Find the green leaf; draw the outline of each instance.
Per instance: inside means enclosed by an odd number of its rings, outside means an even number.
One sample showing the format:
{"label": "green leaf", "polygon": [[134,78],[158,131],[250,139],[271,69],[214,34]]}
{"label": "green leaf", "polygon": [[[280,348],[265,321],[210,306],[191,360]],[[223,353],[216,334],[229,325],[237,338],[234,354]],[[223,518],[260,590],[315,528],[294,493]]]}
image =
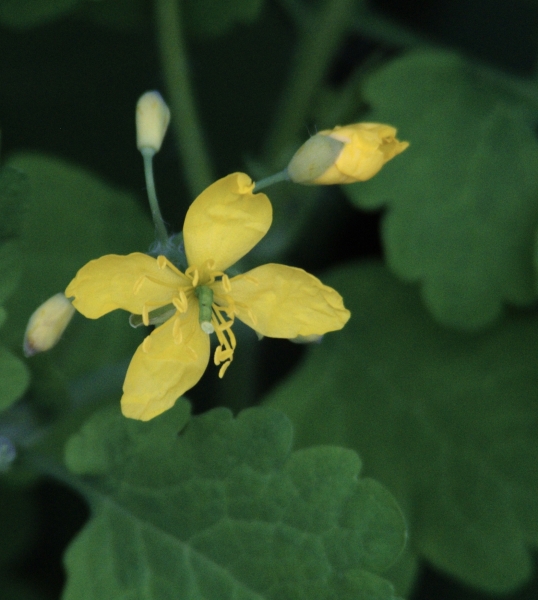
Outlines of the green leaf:
{"label": "green leaf", "polygon": [[73,10],[80,2],[80,0],[0,0],[0,23],[6,26],[23,29],[43,24],[63,16]]}
{"label": "green leaf", "polygon": [[17,242],[21,232],[25,211],[27,207],[29,192],[27,177],[19,170],[5,166],[0,169],[0,303],[4,302],[13,292],[19,280],[21,267],[20,252]]}
{"label": "green leaf", "polygon": [[130,32],[143,30],[147,25],[148,13],[148,3],[144,0],[102,0],[100,1],[85,2],[81,7],[77,15],[90,20],[101,27],[112,28],[121,31],[126,31]]}
{"label": "green leaf", "polygon": [[[22,554],[26,547],[31,543],[36,528],[36,509],[31,491],[26,488],[12,485],[4,479],[0,484],[0,529],[2,533],[2,543],[0,547],[0,567],[8,567],[10,562]],[[0,581],[4,579],[0,575]]]}
{"label": "green leaf", "polygon": [[[61,160],[35,154],[21,154],[11,158],[8,164],[27,174],[31,185],[31,196],[24,224],[21,245],[24,270],[19,293],[12,296],[7,304],[10,326],[5,328],[4,335],[15,346],[20,346],[29,317],[39,305],[53,295],[63,290],[81,267],[90,260],[109,253],[126,254],[136,251],[145,251],[152,240],[153,230],[149,220],[132,197],[108,186],[94,175]],[[128,326],[128,315],[119,311],[98,320],[88,320],[76,315],[60,343],[51,351],[64,373],[69,377],[90,371],[103,365],[123,359],[130,355],[141,335]]]}
{"label": "green leaf", "polygon": [[366,183],[342,187],[349,198],[360,208],[388,208],[383,222],[382,235],[388,263],[392,271],[404,280],[421,283],[423,300],[436,319],[444,324],[464,329],[476,329],[486,326],[499,317],[503,304],[527,305],[536,299],[535,277],[532,264],[533,237],[538,221],[538,143],[534,130],[538,106],[538,89],[532,88],[522,90],[455,55],[442,52],[416,52],[391,62],[372,76],[365,85],[364,93],[374,108],[368,120],[392,123],[399,129],[399,138],[411,141],[411,147],[388,164],[380,174]]}
{"label": "green leaf", "polygon": [[185,0],[185,19],[189,31],[195,35],[202,37],[212,37],[224,34],[229,31],[238,23],[247,24],[257,19],[263,6],[263,0],[234,0],[226,2],[219,0]]}
{"label": "green leaf", "polygon": [[5,348],[0,345],[0,411],[4,410],[20,398],[28,386],[29,382],[29,373],[25,364]]}
{"label": "green leaf", "polygon": [[11,240],[15,239],[19,236],[23,221],[24,212],[27,207],[29,189],[27,177],[24,173],[17,169],[5,166],[0,169],[0,243],[4,243]]}
{"label": "green leaf", "polygon": [[404,510],[410,530],[411,549],[437,567],[466,583],[495,593],[506,592],[522,584],[531,574],[530,548],[538,544],[538,368],[538,314],[514,314],[483,334],[464,334],[441,328],[421,306],[416,288],[396,281],[380,264],[352,265],[323,280],[340,291],[353,317],[342,331],[327,335],[321,345],[312,349],[303,365],[267,399],[270,405],[285,411],[295,426],[297,446],[306,447],[316,444],[337,444],[356,449],[364,460],[366,474],[379,480],[391,490]]}
{"label": "green leaf", "polygon": [[65,560],[69,578],[63,600],[117,599],[131,597],[142,600],[267,599],[354,600],[361,597],[379,600],[394,598],[390,584],[378,575],[398,557],[406,535],[399,508],[385,489],[372,479],[358,478],[361,462],[352,450],[328,446],[291,452],[292,432],[288,419],[280,412],[262,408],[248,409],[234,419],[228,409],[215,409],[188,422],[187,403],[181,400],[172,411],[148,423],[132,422],[109,410],[96,414],[67,445],[66,462],[74,473],[93,476],[84,482],[93,505],[93,518],[68,549]]}

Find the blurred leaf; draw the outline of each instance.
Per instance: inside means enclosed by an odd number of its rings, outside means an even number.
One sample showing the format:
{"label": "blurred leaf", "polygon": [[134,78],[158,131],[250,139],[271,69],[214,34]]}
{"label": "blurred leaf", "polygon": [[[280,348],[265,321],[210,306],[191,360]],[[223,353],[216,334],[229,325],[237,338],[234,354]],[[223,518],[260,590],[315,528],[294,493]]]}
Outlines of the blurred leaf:
{"label": "blurred leaf", "polygon": [[376,574],[394,562],[403,546],[405,532],[401,514],[390,494],[374,480],[358,478],[361,463],[354,451],[329,446],[291,452],[292,432],[288,419],[281,412],[259,408],[245,410],[235,420],[228,409],[215,409],[188,422],[187,403],[181,400],[173,410],[147,424],[126,420],[116,410],[97,413],[67,445],[66,462],[75,473],[94,476],[86,481],[94,507],[93,518],[67,551],[65,560],[69,578],[63,600],[119,599],[128,597],[160,600],[219,599],[287,599],[298,598],[344,600],[363,598],[378,600],[395,598],[389,583]]}
{"label": "blurred leaf", "polygon": [[426,36],[420,34],[417,29],[405,24],[398,20],[386,16],[378,10],[372,9],[372,3],[362,0],[358,0],[354,7],[354,19],[353,26],[357,33],[363,38],[383,43],[391,48],[397,47],[402,48],[416,48],[420,46],[431,45],[431,42],[426,41]]}
{"label": "blurred leaf", "polygon": [[0,483],[0,530],[2,534],[2,543],[0,547],[0,564],[4,565],[21,554],[32,539],[36,525],[36,511],[31,491],[26,488],[9,485],[5,480]]}
{"label": "blurred leaf", "polygon": [[72,11],[82,0],[0,0],[0,23],[7,26],[15,28],[28,28],[43,24],[65,15]]}
{"label": "blurred leaf", "polygon": [[85,2],[81,7],[79,15],[87,18],[98,25],[117,29],[121,31],[129,31],[141,29],[147,24],[148,15],[150,14],[146,0],[105,0],[95,1]]}
{"label": "blurred leaf", "polygon": [[24,216],[27,207],[29,192],[27,177],[19,170],[3,166],[0,170],[0,303],[3,303],[14,290],[19,280],[20,274],[20,251],[16,243],[20,235]]}
{"label": "blurred leaf", "polygon": [[4,303],[8,297],[12,295],[16,288],[20,280],[21,274],[21,252],[19,243],[14,241],[9,241],[0,245],[0,303]]}
{"label": "blurred leaf", "polygon": [[12,569],[11,569],[5,573],[0,572],[0,597],[4,600],[47,600],[51,597],[40,591],[37,587],[33,587],[28,581],[22,581],[17,579],[13,576]]}
{"label": "blurred leaf", "polygon": [[184,9],[186,25],[192,34],[202,37],[212,37],[226,33],[239,23],[247,24],[258,18],[263,5],[263,0],[234,0],[226,2],[219,0],[184,0]]}
{"label": "blurred leaf", "polygon": [[5,409],[10,406],[13,402],[20,398],[28,386],[29,382],[29,373],[25,364],[5,348],[0,345],[0,411]]}
{"label": "blurred leaf", "polygon": [[388,207],[382,232],[388,263],[393,272],[405,280],[421,282],[424,303],[441,323],[464,329],[476,329],[489,324],[499,317],[503,303],[526,305],[536,299],[535,277],[532,266],[533,237],[538,221],[538,145],[534,129],[538,108],[538,89],[534,90],[534,98],[525,97],[484,70],[454,55],[441,52],[422,52],[407,55],[390,63],[367,80],[364,93],[374,108],[368,120],[393,123],[399,130],[399,138],[411,141],[411,147],[388,165],[377,177],[363,184],[344,186],[344,192],[360,208]]}
{"label": "blurred leaf", "polygon": [[[34,154],[21,154],[11,158],[9,164],[26,173],[31,183],[31,197],[24,225],[21,247],[24,270],[19,293],[11,297],[8,303],[9,327],[4,329],[4,336],[15,346],[21,345],[28,318],[38,306],[48,298],[64,289],[80,268],[91,259],[110,253],[126,254],[133,251],[145,251],[152,239],[152,227],[149,220],[132,197],[125,193],[112,189],[92,174],[58,159]],[[141,335],[129,327],[127,314],[118,312],[95,321],[76,316],[60,343],[51,351],[64,373],[69,377],[90,371],[100,366],[126,358],[133,350]]]}
{"label": "blurred leaf", "polygon": [[321,345],[311,349],[307,359],[294,375],[267,398],[270,405],[285,411],[294,424],[298,447],[320,444],[337,444],[357,449],[364,461],[366,473],[380,480],[393,492],[405,512],[410,530],[410,548],[437,567],[466,583],[496,593],[507,592],[522,584],[531,574],[530,546],[538,545],[538,329],[538,314],[513,315],[483,334],[463,334],[441,328],[422,308],[415,288],[398,282],[380,264],[351,265],[322,281],[335,287],[343,296],[353,316],[342,332],[327,335]]}
{"label": "blurred leaf", "polygon": [[0,170],[0,243],[4,243],[18,237],[22,226],[24,212],[27,206],[29,190],[27,178],[25,174],[16,169],[8,167],[2,167]]}

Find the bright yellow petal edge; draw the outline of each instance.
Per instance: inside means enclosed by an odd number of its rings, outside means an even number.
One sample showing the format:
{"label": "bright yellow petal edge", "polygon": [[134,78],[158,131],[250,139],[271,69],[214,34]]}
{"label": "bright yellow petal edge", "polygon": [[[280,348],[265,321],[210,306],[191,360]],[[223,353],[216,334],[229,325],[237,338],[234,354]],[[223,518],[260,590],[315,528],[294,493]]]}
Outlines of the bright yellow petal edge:
{"label": "bright yellow petal edge", "polygon": [[183,231],[185,249],[189,266],[201,269],[206,261],[213,260],[213,270],[223,271],[234,264],[252,249],[266,234],[272,224],[272,206],[267,196],[262,193],[252,194],[254,184],[249,176],[243,173],[234,173],[215,182],[200,194],[192,204],[186,214]]}
{"label": "bright yellow petal edge", "polygon": [[142,314],[144,305],[150,303],[156,306],[167,304],[171,299],[174,287],[177,286],[178,275],[159,268],[156,259],[141,253],[133,253],[126,256],[116,255],[106,255],[89,262],[80,269],[65,291],[66,298],[73,298],[73,306],[87,318],[96,319],[116,309],[122,309],[135,314]]}
{"label": "bright yellow petal edge", "polygon": [[[350,318],[350,313],[344,306],[342,297],[332,288],[325,285],[317,278],[301,269],[278,264],[266,264],[231,279],[231,295],[235,301],[237,317],[261,335],[269,337],[290,339],[302,336],[320,335],[341,329]],[[221,288],[215,290],[221,293]]]}
{"label": "bright yellow petal edge", "polygon": [[[210,356],[210,347],[209,336],[199,328],[197,304],[193,304],[184,316],[173,318],[154,330],[137,349],[130,363],[124,383],[121,404],[122,414],[127,417],[144,421],[152,419],[172,407],[180,396],[197,384],[207,367]],[[172,329],[178,327],[179,318],[179,326],[182,330],[183,343],[177,345]]]}

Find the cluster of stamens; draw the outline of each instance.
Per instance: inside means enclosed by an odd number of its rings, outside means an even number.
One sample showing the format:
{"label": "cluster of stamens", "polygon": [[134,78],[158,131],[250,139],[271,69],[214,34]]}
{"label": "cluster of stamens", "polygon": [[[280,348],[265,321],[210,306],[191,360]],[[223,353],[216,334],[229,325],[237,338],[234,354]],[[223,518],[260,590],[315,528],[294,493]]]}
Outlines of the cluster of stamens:
{"label": "cluster of stamens", "polygon": [[[187,269],[183,275],[165,256],[159,256],[157,260],[159,268],[164,269],[169,268],[182,278],[187,277],[191,281],[186,285],[172,285],[145,275],[136,282],[133,290],[136,295],[145,281],[150,280],[155,283],[173,287],[172,303],[165,306],[148,302],[143,305],[141,318],[134,315],[131,323],[134,327],[139,324],[150,325],[160,325],[179,312],[173,326],[172,333],[176,344],[184,344],[195,361],[197,356],[194,350],[188,343],[195,330],[187,333],[180,317],[187,312],[191,303],[197,298],[199,309],[199,327],[207,334],[216,333],[219,344],[214,353],[215,366],[221,365],[218,377],[222,377],[233,359],[233,354],[236,347],[236,339],[232,329],[236,312],[236,304],[230,294],[232,286],[229,278],[225,273],[214,270],[214,261],[209,260],[205,262],[201,269],[194,266]],[[223,293],[214,293],[212,286],[217,280],[222,283]],[[148,336],[143,343],[144,350],[149,351],[152,337]]]}

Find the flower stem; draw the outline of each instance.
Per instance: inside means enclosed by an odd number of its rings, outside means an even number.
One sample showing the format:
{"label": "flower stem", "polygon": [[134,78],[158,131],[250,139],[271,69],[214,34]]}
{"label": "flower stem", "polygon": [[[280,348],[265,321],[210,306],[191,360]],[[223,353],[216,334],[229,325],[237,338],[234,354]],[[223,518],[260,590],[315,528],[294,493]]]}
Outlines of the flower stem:
{"label": "flower stem", "polygon": [[206,148],[197,112],[192,88],[188,73],[189,69],[182,24],[180,0],[155,0],[156,20],[162,67],[168,91],[172,114],[171,125],[174,129],[185,169],[187,184],[194,198],[214,180],[209,155]]}
{"label": "flower stem", "polygon": [[273,165],[279,161],[281,153],[294,143],[296,137],[304,125],[313,96],[326,72],[335,51],[338,47],[351,21],[349,17],[354,0],[324,0],[321,7],[312,14],[310,21],[299,33],[299,46],[293,60],[287,86],[284,89],[272,131],[268,137],[265,149],[265,159],[269,165]]}
{"label": "flower stem", "polygon": [[155,153],[153,149],[145,148],[141,150],[144,162],[144,169],[147,193],[153,220],[155,225],[157,241],[164,247],[168,246],[168,234],[162,217],[156,193],[153,172],[153,164],[152,160]]}
{"label": "flower stem", "polygon": [[262,179],[256,183],[253,191],[254,193],[258,192],[262,189],[283,181],[288,181],[289,179],[287,168],[277,173]]}

